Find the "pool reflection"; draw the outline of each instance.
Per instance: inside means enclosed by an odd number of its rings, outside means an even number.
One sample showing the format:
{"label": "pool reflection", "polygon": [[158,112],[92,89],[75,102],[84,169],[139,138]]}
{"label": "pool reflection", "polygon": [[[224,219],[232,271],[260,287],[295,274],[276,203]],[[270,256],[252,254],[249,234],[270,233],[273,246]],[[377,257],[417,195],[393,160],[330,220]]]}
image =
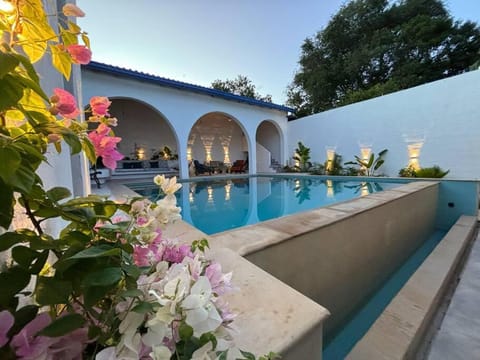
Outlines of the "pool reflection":
{"label": "pool reflection", "polygon": [[[186,182],[177,194],[178,203],[182,208],[183,219],[207,234],[212,234],[263,221],[299,212],[305,211],[379,191],[399,185],[394,183],[364,182],[350,181],[346,182],[317,178],[286,178],[252,177],[210,181]],[[158,195],[155,188],[149,188],[136,191],[153,199]]]}

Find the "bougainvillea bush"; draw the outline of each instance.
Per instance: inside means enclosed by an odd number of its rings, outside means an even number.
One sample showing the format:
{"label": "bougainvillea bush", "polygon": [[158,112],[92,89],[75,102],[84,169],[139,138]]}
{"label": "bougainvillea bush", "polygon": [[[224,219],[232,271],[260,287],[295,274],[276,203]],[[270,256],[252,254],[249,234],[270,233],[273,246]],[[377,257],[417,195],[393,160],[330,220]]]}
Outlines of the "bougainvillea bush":
{"label": "bougainvillea bush", "polygon": [[[101,95],[90,99],[85,121],[81,121],[81,114],[74,96],[64,89],[56,88],[48,95],[40,86],[40,77],[33,65],[48,53],[54,68],[68,80],[73,64],[87,64],[91,57],[88,36],[72,21],[72,17],[85,15],[75,4],[66,4],[61,14],[45,14],[41,0],[0,0],[0,251],[4,260],[0,274],[0,359],[100,359],[255,359],[255,355],[235,349],[230,327],[234,317],[223,297],[232,289],[231,274],[223,273],[220,264],[205,258],[206,239],[184,245],[163,236],[165,228],[181,217],[174,194],[180,187],[175,178],[155,177],[154,181],[160,187],[162,196],[154,202],[138,197],[121,204],[97,195],[72,198],[69,190],[61,187],[45,188],[37,172],[41,163],[48,163],[47,152],[68,150],[73,154],[83,152],[94,165],[100,155],[105,166],[113,169],[122,157],[116,148],[120,138],[114,136],[112,129],[118,121],[108,113],[110,101]],[[64,226],[58,234],[47,233],[45,225],[47,221],[60,221]],[[24,213],[31,224],[22,229],[15,226],[14,215]],[[48,22],[48,18],[60,20],[55,31]],[[260,358],[271,359],[274,353]]]}

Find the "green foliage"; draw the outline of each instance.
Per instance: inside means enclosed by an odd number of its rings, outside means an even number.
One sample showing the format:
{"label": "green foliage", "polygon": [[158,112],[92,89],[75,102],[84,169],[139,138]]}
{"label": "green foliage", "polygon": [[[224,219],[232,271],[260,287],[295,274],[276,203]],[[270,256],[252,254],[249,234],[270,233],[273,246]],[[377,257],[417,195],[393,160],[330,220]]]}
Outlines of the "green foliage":
{"label": "green foliage", "polygon": [[310,161],[311,158],[310,153],[311,149],[305,146],[302,142],[298,142],[298,146],[295,150],[295,154],[292,159],[296,162],[295,167],[296,170],[300,172],[308,172],[311,167],[312,167],[312,163]]}
{"label": "green foliage", "polygon": [[345,165],[354,165],[358,167],[359,174],[367,176],[374,176],[376,171],[384,164],[384,157],[388,150],[384,149],[378,153],[376,159],[374,153],[371,153],[369,159],[364,160],[357,156],[355,156],[355,161],[346,162]]}
{"label": "green foliage", "polygon": [[335,153],[333,158],[331,161],[327,160],[326,161],[324,166],[325,168],[325,174],[328,175],[342,175],[343,173],[342,160],[342,156],[336,153]]}
{"label": "green foliage", "polygon": [[410,166],[402,169],[398,172],[400,177],[407,177],[430,178],[442,178],[448,174],[449,170],[445,171],[435,164],[433,167],[421,168],[417,170]]}
{"label": "green foliage", "polygon": [[304,41],[299,62],[300,67],[287,91],[288,100],[287,104],[297,109],[297,116],[303,116],[415,86],[461,73],[468,70],[471,65],[480,60],[480,29],[477,24],[469,21],[463,22],[454,21],[441,0],[398,0],[393,2],[386,0],[353,0],[345,4],[331,19],[327,26],[312,37]]}
{"label": "green foliage", "polygon": [[224,81],[218,79],[212,82],[211,86],[214,89],[226,92],[251,98],[267,102],[272,102],[272,98],[271,95],[261,95],[256,91],[256,87],[251,80],[247,77],[242,75],[238,75],[236,79],[232,80],[228,79]]}

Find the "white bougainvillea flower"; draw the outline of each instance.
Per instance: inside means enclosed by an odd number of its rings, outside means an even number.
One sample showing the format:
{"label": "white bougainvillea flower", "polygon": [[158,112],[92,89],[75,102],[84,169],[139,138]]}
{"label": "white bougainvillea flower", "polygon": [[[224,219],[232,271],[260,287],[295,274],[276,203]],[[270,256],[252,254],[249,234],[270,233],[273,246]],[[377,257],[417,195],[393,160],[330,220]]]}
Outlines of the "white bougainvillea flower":
{"label": "white bougainvillea flower", "polygon": [[166,346],[162,345],[158,346],[156,346],[152,348],[152,352],[148,355],[154,360],[170,360],[171,356],[172,355],[170,351]]}
{"label": "white bougainvillea flower", "polygon": [[177,183],[177,179],[174,175],[174,177],[167,179],[164,178],[164,180],[161,186],[162,191],[167,195],[172,195],[178,190],[182,187],[182,184]]}
{"label": "white bougainvillea flower", "polygon": [[156,185],[161,186],[163,185],[166,179],[164,175],[156,175],[153,180]]}
{"label": "white bougainvillea flower", "polygon": [[[167,317],[163,317],[161,316],[157,317],[152,321],[147,322],[147,333],[142,336],[142,341],[145,345],[153,348],[161,344],[164,337],[168,335],[169,329],[168,323],[161,320],[170,320],[171,316],[167,313]],[[159,310],[164,309],[163,307]]]}
{"label": "white bougainvillea flower", "polygon": [[198,337],[205,333],[216,330],[221,325],[222,319],[215,306],[211,300],[212,292],[211,286],[208,278],[204,276],[200,276],[197,281],[192,287],[190,293],[181,304],[186,313],[186,323],[192,327],[194,331],[194,335]]}
{"label": "white bougainvillea flower", "polygon": [[213,345],[210,341],[195,351],[192,355],[191,359],[194,360],[214,360],[217,358],[215,353],[213,350]]}

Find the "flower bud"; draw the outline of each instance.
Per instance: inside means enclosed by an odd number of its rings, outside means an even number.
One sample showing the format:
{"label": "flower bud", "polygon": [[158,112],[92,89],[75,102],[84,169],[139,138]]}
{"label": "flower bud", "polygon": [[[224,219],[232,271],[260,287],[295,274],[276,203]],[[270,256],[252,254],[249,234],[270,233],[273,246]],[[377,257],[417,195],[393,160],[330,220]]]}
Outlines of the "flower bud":
{"label": "flower bud", "polygon": [[60,98],[58,95],[52,95],[50,98],[50,102],[54,104],[59,102]]}
{"label": "flower bud", "polygon": [[55,143],[61,140],[63,138],[58,134],[50,134],[47,136],[48,142],[49,143]]}
{"label": "flower bud", "polygon": [[86,16],[85,15],[85,14],[80,8],[75,5],[71,3],[70,3],[63,5],[62,11],[65,16],[82,17]]}
{"label": "flower bud", "polygon": [[57,106],[53,106],[49,108],[49,112],[53,115],[56,116],[59,112],[59,110],[55,107]]}

